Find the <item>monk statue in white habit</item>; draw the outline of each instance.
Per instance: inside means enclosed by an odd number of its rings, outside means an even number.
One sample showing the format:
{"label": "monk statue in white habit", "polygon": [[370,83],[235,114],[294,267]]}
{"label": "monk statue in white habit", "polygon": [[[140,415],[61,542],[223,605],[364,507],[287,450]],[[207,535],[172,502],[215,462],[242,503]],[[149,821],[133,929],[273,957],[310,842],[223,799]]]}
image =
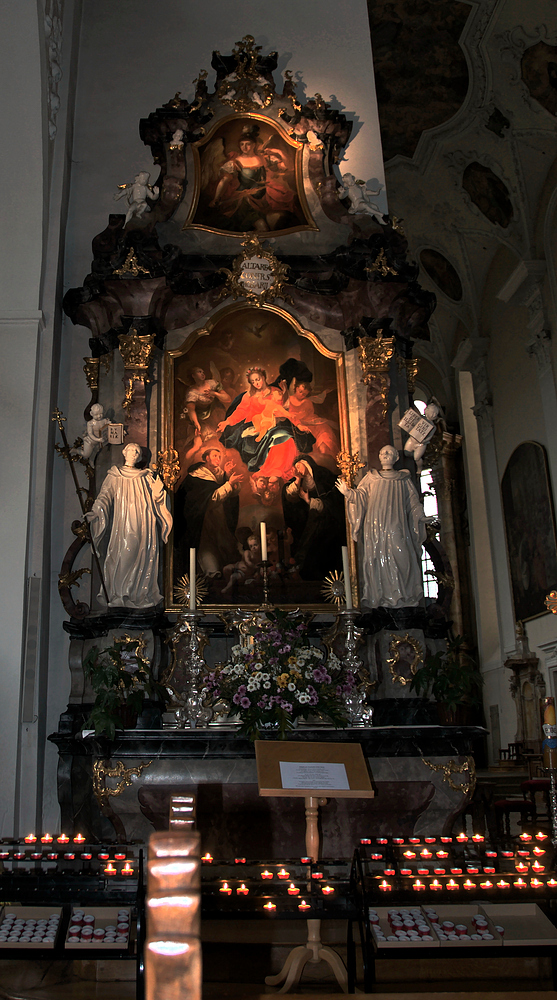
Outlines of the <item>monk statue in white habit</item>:
{"label": "monk statue in white habit", "polygon": [[[86,515],[95,547],[99,550],[106,544],[103,572],[109,606],[141,609],[157,606],[162,599],[158,584],[159,563],[161,544],[167,541],[172,527],[172,517],[166,505],[166,494],[161,480],[148,469],[140,469],[135,466],[141,457],[141,447],[135,443],[128,443],[123,449],[125,466],[111,466],[91,509]],[[103,603],[107,603],[102,588],[97,598]]]}
{"label": "monk statue in white habit", "polygon": [[426,537],[426,524],[435,518],[426,517],[408,470],[396,471],[393,467],[399,456],[397,449],[387,444],[379,453],[381,470],[369,470],[356,488],[352,490],[342,478],[337,479],[337,488],[345,495],[348,520],[352,527],[353,539],[363,544],[363,585],[362,604],[371,607],[383,606],[396,608],[418,605],[423,597],[423,588],[421,568],[421,549]]}

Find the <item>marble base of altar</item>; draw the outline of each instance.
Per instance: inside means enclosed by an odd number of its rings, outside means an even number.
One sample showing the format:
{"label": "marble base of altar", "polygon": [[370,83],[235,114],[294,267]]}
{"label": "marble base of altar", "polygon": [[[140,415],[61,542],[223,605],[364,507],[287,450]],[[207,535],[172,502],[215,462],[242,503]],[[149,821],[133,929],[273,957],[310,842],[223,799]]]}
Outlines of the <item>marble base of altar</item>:
{"label": "marble base of altar", "polygon": [[[118,840],[147,841],[154,829],[166,829],[170,794],[181,791],[196,796],[203,851],[218,857],[292,857],[304,855],[304,800],[259,798],[253,744],[222,728],[210,728],[203,730],[134,730],[117,735],[116,740],[60,733],[48,737],[59,749],[58,791],[62,815],[62,829],[69,834],[83,833],[89,841]],[[473,744],[486,734],[481,727],[387,726],[364,730],[309,729],[296,731],[292,738],[298,741],[360,742],[367,759],[376,796],[373,800],[331,799],[321,811],[323,857],[350,857],[359,838],[380,835],[439,835],[448,832],[471,798],[474,764],[472,754]]]}

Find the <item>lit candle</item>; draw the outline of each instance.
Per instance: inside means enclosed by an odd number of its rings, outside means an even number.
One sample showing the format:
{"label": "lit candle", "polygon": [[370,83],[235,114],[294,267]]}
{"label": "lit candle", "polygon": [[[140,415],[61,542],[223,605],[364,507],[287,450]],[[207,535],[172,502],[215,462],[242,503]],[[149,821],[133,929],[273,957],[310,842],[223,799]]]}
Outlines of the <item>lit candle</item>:
{"label": "lit candle", "polygon": [[463,884],[463,888],[467,890],[470,890],[476,888],[476,884],[471,881],[470,879],[466,879],[464,883]]}
{"label": "lit candle", "polygon": [[442,884],[436,879],[431,883],[430,884],[430,889],[434,891],[437,891],[442,889]]}
{"label": "lit candle", "polygon": [[528,865],[522,862],[519,862],[515,864],[516,871],[521,874],[526,873],[528,870]]}
{"label": "lit candle", "polygon": [[346,546],[342,546],[342,559],[344,580],[345,592],[345,599],[346,609],[349,610],[353,609],[352,592],[349,567],[348,554],[348,550]]}
{"label": "lit candle", "polygon": [[379,884],[379,889],[382,891],[390,891],[392,888],[391,884],[389,884],[386,880],[382,880]]}
{"label": "lit candle", "polygon": [[329,895],[335,891],[334,887],[327,885],[325,886],[322,886],[322,892],[327,895]]}
{"label": "lit candle", "polygon": [[525,888],[527,887],[527,883],[521,878],[520,878],[512,883],[512,884],[518,888]]}
{"label": "lit candle", "polygon": [[57,837],[57,842],[60,843],[68,843],[70,838],[66,835],[65,834],[61,834],[61,835]]}
{"label": "lit candle", "polygon": [[545,870],[545,866],[541,864],[539,864],[541,863],[537,860],[533,862],[532,866],[532,870],[536,872],[536,874],[543,872]]}
{"label": "lit candle", "polygon": [[459,884],[451,878],[447,883],[445,887],[449,890],[456,890],[459,888]]}
{"label": "lit candle", "polygon": [[403,851],[404,857],[405,857],[409,859],[415,858],[416,857],[416,853],[412,851],[408,850],[407,849],[404,853]]}
{"label": "lit candle", "polygon": [[532,840],[532,836],[530,834],[526,833],[521,833],[519,839],[524,842],[528,842]]}
{"label": "lit candle", "polygon": [[207,852],[203,857],[202,855],[201,861],[204,863],[212,863],[213,859],[213,857]]}
{"label": "lit candle", "polygon": [[297,887],[292,883],[291,883],[287,890],[289,895],[299,895],[300,891],[301,890]]}
{"label": "lit candle", "polygon": [[261,875],[262,879],[272,879],[273,877],[273,873],[269,871],[265,870],[266,871],[261,872]]}
{"label": "lit candle", "polygon": [[440,850],[436,852],[436,856],[439,858],[447,858],[449,855],[449,851]]}
{"label": "lit candle", "polygon": [[45,834],[41,837],[41,842],[44,843],[51,843],[53,840],[53,838],[49,833]]}
{"label": "lit candle", "polygon": [[487,880],[484,882],[480,883],[480,887],[483,889],[489,889],[493,887],[493,883],[491,881]]}
{"label": "lit candle", "polygon": [[429,859],[433,856],[431,851],[427,850],[428,849],[424,849],[420,852],[420,856],[423,858]]}
{"label": "lit candle", "polygon": [[304,911],[310,908],[310,904],[303,900],[298,904],[298,909]]}
{"label": "lit candle", "polygon": [[544,887],[543,886],[544,883],[540,880],[536,878],[532,878],[530,882],[530,886],[536,888]]}
{"label": "lit candle", "polygon": [[134,870],[131,866],[130,862],[128,861],[121,870],[121,875],[125,876],[129,876],[134,874]]}
{"label": "lit candle", "polygon": [[426,887],[424,883],[419,880],[416,880],[413,884],[413,888],[416,892],[417,891],[425,890]]}
{"label": "lit candle", "polygon": [[273,902],[269,902],[265,904],[263,908],[269,912],[274,911],[276,908],[276,904],[272,903]]}
{"label": "lit candle", "polygon": [[486,838],[482,835],[478,834],[474,834],[472,838],[473,842],[483,842]]}
{"label": "lit candle", "polygon": [[243,882],[238,888],[237,886],[236,893],[239,894],[245,895],[249,894],[249,890]]}
{"label": "lit candle", "polygon": [[189,611],[196,611],[196,552],[195,548],[190,548],[189,571],[189,583],[190,587],[189,600]]}
{"label": "lit candle", "polygon": [[28,834],[24,839],[25,843],[31,844],[32,843],[36,842],[37,837],[33,834]]}
{"label": "lit candle", "polygon": [[85,838],[83,835],[79,834],[73,838],[75,844],[76,843],[81,844],[85,842]]}
{"label": "lit candle", "polygon": [[547,881],[546,885],[552,889],[557,887],[557,881],[553,878],[552,878]]}
{"label": "lit candle", "polygon": [[281,870],[277,872],[277,875],[279,879],[288,879],[290,874],[291,873],[287,872],[283,867]]}
{"label": "lit candle", "polygon": [[232,889],[231,889],[226,881],[225,881],[221,887],[219,888],[219,892],[225,894],[229,895],[232,893]]}
{"label": "lit candle", "polygon": [[496,883],[499,888],[505,889],[510,887],[510,883],[502,879]]}
{"label": "lit candle", "polygon": [[104,871],[105,875],[111,876],[117,874],[117,870],[115,866],[110,862],[104,867]]}
{"label": "lit candle", "polygon": [[468,836],[464,833],[459,833],[461,834],[458,834],[456,840],[460,843],[464,843],[468,841]]}
{"label": "lit candle", "polygon": [[264,521],[260,521],[261,545],[261,553],[262,561],[265,562],[267,561],[267,539],[266,524]]}
{"label": "lit candle", "polygon": [[536,845],[533,849],[533,853],[538,857],[543,856],[546,852],[545,850],[541,848]]}
{"label": "lit candle", "polygon": [[548,839],[548,835],[540,831],[538,832],[537,832],[535,836],[537,841],[543,841],[546,839]]}

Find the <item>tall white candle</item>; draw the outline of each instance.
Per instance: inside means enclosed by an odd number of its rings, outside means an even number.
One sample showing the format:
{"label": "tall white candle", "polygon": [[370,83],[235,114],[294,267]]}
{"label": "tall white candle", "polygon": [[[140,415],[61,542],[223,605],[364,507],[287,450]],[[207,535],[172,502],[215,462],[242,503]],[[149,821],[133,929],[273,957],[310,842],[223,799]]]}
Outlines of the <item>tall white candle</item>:
{"label": "tall white candle", "polygon": [[352,592],[349,568],[348,551],[347,546],[342,546],[342,557],[344,580],[346,609],[349,610],[353,609]]}
{"label": "tall white candle", "polygon": [[263,520],[261,523],[260,521],[261,543],[261,553],[262,561],[267,561],[267,543],[266,524]]}
{"label": "tall white candle", "polygon": [[189,577],[190,584],[189,607],[190,611],[196,611],[196,552],[195,548],[190,548]]}

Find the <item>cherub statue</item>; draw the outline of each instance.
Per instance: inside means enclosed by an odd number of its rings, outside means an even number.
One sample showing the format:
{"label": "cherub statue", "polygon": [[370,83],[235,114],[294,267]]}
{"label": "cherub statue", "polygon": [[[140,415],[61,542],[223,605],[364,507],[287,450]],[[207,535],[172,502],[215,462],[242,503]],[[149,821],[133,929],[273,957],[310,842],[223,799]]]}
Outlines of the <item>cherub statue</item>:
{"label": "cherub statue", "polygon": [[126,196],[129,206],[125,220],[126,225],[134,216],[138,219],[142,219],[145,213],[150,212],[151,208],[147,203],[147,199],[154,201],[158,199],[159,195],[159,188],[156,186],[152,187],[149,183],[150,174],[146,171],[142,171],[137,174],[133,183],[128,183],[123,185],[119,185],[119,191],[114,194],[114,201]]}
{"label": "cherub statue", "polygon": [[424,413],[425,419],[434,425],[425,438],[421,441],[414,437],[411,433],[404,445],[404,455],[413,455],[415,461],[418,474],[423,470],[423,459],[428,445],[435,433],[437,427],[437,423],[441,420],[441,408],[437,401],[432,399],[425,408]]}
{"label": "cherub statue", "polygon": [[174,132],[171,138],[170,145],[169,143],[170,149],[176,149],[180,148],[184,146],[183,137],[184,137],[184,133],[183,129],[179,128],[174,131]]}
{"label": "cherub statue", "polygon": [[341,199],[348,197],[351,203],[347,213],[355,215],[366,214],[373,216],[379,223],[383,223],[384,215],[376,204],[370,200],[372,196],[377,196],[381,190],[381,186],[376,190],[369,189],[363,180],[356,180],[354,175],[350,173],[345,173],[342,177],[342,186],[338,190],[338,197]]}
{"label": "cherub statue", "polygon": [[104,417],[104,408],[102,404],[96,403],[91,406],[90,413],[90,419],[87,421],[85,434],[83,436],[82,448],[73,449],[75,453],[81,455],[83,459],[88,460],[93,454],[98,452],[103,445],[103,432],[105,427],[110,424],[110,420]]}

